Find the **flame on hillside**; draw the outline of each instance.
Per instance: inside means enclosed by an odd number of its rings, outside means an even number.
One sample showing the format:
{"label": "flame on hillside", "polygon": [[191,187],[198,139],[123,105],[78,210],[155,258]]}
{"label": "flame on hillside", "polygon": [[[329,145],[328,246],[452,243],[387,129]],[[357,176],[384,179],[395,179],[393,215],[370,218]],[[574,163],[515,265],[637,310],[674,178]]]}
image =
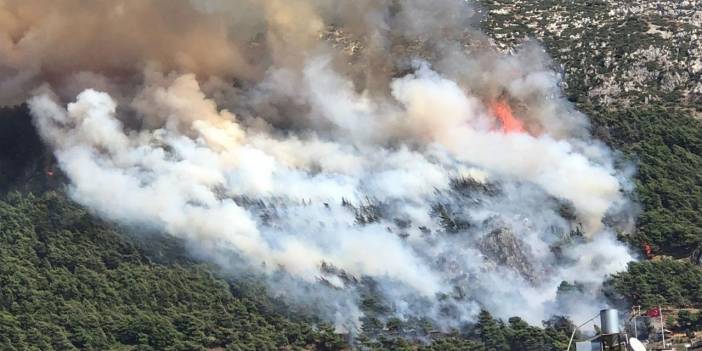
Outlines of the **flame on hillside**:
{"label": "flame on hillside", "polygon": [[490,110],[492,113],[500,123],[500,129],[505,133],[522,133],[525,131],[524,124],[520,119],[515,116],[511,107],[506,101],[502,100],[497,101],[493,102],[489,105]]}

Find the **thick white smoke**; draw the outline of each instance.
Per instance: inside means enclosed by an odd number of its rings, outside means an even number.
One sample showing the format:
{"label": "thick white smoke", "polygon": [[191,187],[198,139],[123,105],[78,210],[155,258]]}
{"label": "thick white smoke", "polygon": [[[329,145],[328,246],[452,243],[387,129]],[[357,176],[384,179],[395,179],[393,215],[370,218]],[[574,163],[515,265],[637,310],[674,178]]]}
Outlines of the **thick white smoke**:
{"label": "thick white smoke", "polygon": [[[18,60],[5,65],[18,72],[31,72],[31,80],[53,83],[55,93],[47,86],[33,92],[29,104],[41,135],[53,148],[62,171],[68,176],[72,198],[108,219],[137,227],[144,226],[187,240],[198,254],[219,263],[224,269],[253,271],[269,277],[273,287],[286,287],[281,295],[304,305],[318,298],[320,312],[342,327],[357,328],[360,313],[356,304],[368,278],[376,284],[375,292],[392,304],[391,313],[402,318],[427,317],[446,328],[470,321],[482,307],[501,317],[518,315],[537,323],[553,314],[588,315],[599,306],[599,288],[606,275],[624,269],[631,256],[602,220],[627,204],[622,195],[627,180],[615,167],[611,151],[588,135],[587,120],[559,96],[558,77],[549,71],[547,58],[533,45],[506,57],[493,52],[477,32],[460,29],[470,22],[470,7],[463,1],[444,1],[433,7],[416,0],[393,6],[390,2],[359,2],[354,6],[312,2],[269,0],[260,5],[240,0],[243,9],[266,20],[246,20],[253,37],[249,43],[238,34],[229,42],[227,20],[244,17],[229,5],[218,1],[176,2],[178,11],[192,11],[203,25],[187,32],[196,37],[214,30],[227,49],[217,48],[218,58],[233,58],[199,64],[199,56],[189,54],[190,47],[167,35],[171,22],[162,23],[163,50],[181,50],[188,60],[175,62],[159,58],[160,49],[143,58],[123,47],[112,54],[129,53],[127,65],[140,84],[129,85],[111,75],[114,65],[71,66],[70,78],[55,78],[55,71],[73,62],[40,62],[27,71]],[[562,281],[584,283],[578,304],[565,304],[555,294]],[[76,86],[63,84],[66,79],[89,87],[67,105],[61,101]],[[121,11],[134,11],[142,16],[153,16],[151,7],[127,1]],[[319,39],[332,31],[352,44]],[[445,22],[429,20],[428,12],[451,14]],[[259,53],[267,64],[242,62],[243,58]],[[260,28],[266,39],[264,45],[253,28]],[[309,15],[314,20],[301,22],[299,14]],[[305,297],[310,285],[320,288]],[[584,236],[570,235],[581,228]],[[217,26],[206,21],[215,17]]]}

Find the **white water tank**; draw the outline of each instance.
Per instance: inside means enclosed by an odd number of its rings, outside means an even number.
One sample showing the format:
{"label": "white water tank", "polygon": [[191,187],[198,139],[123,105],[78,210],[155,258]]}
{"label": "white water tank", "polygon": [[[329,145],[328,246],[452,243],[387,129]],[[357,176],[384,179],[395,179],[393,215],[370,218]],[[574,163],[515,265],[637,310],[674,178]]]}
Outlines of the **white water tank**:
{"label": "white water tank", "polygon": [[617,334],[620,332],[619,315],[617,309],[605,309],[600,311],[601,327],[601,331],[602,335],[606,335]]}

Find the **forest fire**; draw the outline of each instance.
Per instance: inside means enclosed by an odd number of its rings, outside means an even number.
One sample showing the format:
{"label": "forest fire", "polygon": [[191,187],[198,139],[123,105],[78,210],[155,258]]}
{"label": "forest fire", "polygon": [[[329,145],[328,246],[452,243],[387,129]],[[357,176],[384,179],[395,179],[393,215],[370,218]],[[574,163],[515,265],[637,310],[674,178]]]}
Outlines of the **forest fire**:
{"label": "forest fire", "polygon": [[[10,18],[26,33],[18,45],[0,45],[0,57],[10,57],[11,85],[0,78],[0,99],[25,101],[40,140],[51,149],[40,185],[65,188],[70,197],[93,214],[140,234],[143,229],[175,239],[198,258],[212,262],[228,274],[258,277],[284,298],[344,331],[362,330],[365,310],[358,298],[372,289],[380,301],[403,301],[381,318],[429,319],[443,330],[461,327],[484,310],[504,319],[517,312],[528,321],[540,322],[552,315],[577,315],[582,305],[601,306],[599,287],[607,275],[626,268],[631,257],[602,219],[625,204],[612,150],[591,138],[586,117],[559,95],[560,77],[546,64],[549,60],[538,46],[528,46],[508,54],[484,44],[489,41],[471,26],[477,13],[464,0],[438,1],[361,0],[354,2],[215,0],[161,0],[84,3],[78,0],[10,0]],[[578,310],[555,300],[561,282],[579,281],[586,277],[589,291],[578,292]],[[564,238],[581,222],[584,240],[571,243]],[[557,267],[542,279],[534,279],[545,267]],[[559,254],[544,248],[563,242]],[[456,186],[455,178],[466,175],[466,186]],[[572,205],[572,213],[562,214],[562,203]],[[505,279],[505,272],[513,284],[494,284]]]}
{"label": "forest fire", "polygon": [[500,122],[501,126],[501,130],[505,133],[524,133],[524,126],[523,122],[514,116],[511,106],[506,102],[501,100],[493,102],[489,105],[490,110],[494,115]]}

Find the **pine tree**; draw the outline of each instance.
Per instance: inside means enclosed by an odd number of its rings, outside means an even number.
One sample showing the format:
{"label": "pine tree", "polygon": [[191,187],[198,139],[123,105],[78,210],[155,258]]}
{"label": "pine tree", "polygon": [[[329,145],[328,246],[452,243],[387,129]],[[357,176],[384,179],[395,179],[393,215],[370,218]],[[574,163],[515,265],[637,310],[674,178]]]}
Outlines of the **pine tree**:
{"label": "pine tree", "polygon": [[486,351],[509,351],[510,348],[505,335],[505,326],[501,321],[493,319],[490,313],[484,310],[479,313],[476,329],[482,342],[484,345]]}

